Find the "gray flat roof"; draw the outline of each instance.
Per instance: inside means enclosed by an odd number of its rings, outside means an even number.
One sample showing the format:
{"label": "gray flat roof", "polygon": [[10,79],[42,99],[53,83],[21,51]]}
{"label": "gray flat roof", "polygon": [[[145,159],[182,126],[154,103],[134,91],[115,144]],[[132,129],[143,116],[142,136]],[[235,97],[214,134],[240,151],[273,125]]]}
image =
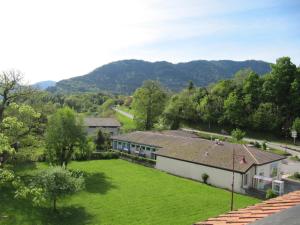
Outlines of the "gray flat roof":
{"label": "gray flat roof", "polygon": [[119,121],[114,118],[109,118],[91,117],[86,117],[85,119],[84,117],[84,122],[85,126],[92,127],[90,126],[97,127],[120,127],[121,125]]}

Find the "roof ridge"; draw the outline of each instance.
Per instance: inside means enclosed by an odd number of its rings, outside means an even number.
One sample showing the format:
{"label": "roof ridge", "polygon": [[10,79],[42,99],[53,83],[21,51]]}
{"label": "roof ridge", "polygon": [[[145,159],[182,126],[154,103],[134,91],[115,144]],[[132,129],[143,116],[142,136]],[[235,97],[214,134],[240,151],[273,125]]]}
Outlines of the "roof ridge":
{"label": "roof ridge", "polygon": [[198,139],[202,141],[207,139],[196,137],[190,137],[177,135],[167,134],[159,132],[151,131],[152,134],[154,134],[166,136],[179,138],[177,137],[181,138],[186,139]]}
{"label": "roof ridge", "polygon": [[242,145],[246,151],[250,154],[256,163],[259,164],[258,160],[256,158],[252,153],[246,146],[247,145],[242,144]]}

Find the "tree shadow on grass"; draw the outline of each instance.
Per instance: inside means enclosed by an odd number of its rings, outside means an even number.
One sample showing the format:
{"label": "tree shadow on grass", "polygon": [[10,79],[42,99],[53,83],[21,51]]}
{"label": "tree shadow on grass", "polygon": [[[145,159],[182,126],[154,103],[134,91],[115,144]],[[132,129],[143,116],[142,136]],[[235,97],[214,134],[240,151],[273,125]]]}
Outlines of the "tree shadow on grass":
{"label": "tree shadow on grass", "polygon": [[14,168],[14,170],[16,173],[21,172],[28,170],[33,170],[37,168],[36,164],[35,162],[31,162],[27,161],[29,162],[19,162],[15,164],[13,168]]}
{"label": "tree shadow on grass", "polygon": [[109,190],[113,188],[117,188],[117,186],[113,184],[111,178],[108,177],[104,174],[106,173],[87,173],[85,179],[86,191],[92,193],[106,194]]}
{"label": "tree shadow on grass", "polygon": [[54,225],[61,225],[68,224],[77,225],[86,224],[90,222],[93,216],[86,212],[85,208],[78,206],[74,206],[58,207],[58,211],[54,212],[51,207],[33,207],[29,201],[14,199],[13,194],[10,190],[5,190],[1,189],[0,202],[0,224],[12,225],[19,224],[31,224]]}
{"label": "tree shadow on grass", "polygon": [[53,212],[52,209],[46,208],[39,209],[40,215],[42,215],[41,218],[41,223],[46,225],[55,225],[66,224],[79,225],[86,224],[90,222],[91,222],[92,216],[86,212],[85,208],[81,207],[70,206],[66,207],[59,207],[57,212]]}

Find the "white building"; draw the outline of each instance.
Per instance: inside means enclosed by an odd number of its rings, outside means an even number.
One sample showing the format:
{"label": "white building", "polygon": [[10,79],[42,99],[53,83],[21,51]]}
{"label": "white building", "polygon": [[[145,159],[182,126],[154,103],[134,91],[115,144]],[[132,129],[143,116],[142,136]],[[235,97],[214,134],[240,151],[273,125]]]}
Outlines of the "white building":
{"label": "white building", "polygon": [[234,192],[245,193],[247,189],[252,188],[263,191],[272,188],[272,183],[276,180],[280,179],[279,174],[281,162],[285,157],[244,145],[217,141],[212,141],[199,138],[195,135],[179,131],[147,132],[138,131],[131,133],[112,137],[112,143],[113,149],[124,151],[128,153],[156,159],[156,168],[163,171],[176,175],[196,180],[202,181],[202,174],[209,174],[208,183],[215,186],[231,190],[233,170],[235,175],[234,188]]}
{"label": "white building", "polygon": [[88,135],[89,134],[95,134],[99,129],[112,135],[117,135],[119,132],[121,125],[115,118],[103,118],[91,117],[87,117],[85,118],[84,119],[84,124],[87,128]]}

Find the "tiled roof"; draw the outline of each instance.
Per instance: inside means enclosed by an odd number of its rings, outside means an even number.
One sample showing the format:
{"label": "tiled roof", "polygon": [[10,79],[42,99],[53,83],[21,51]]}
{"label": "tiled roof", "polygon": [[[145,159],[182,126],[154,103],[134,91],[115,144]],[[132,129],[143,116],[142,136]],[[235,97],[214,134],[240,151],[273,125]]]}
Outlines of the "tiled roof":
{"label": "tiled roof", "polygon": [[217,216],[218,217],[211,218],[203,222],[194,223],[196,225],[229,225],[227,224],[236,225],[245,225],[250,224],[255,221],[262,219],[268,216],[282,211],[283,210],[288,209],[297,205],[300,205],[300,191],[297,191],[284,195],[268,200],[262,202],[252,206],[246,207],[248,208],[241,209]]}
{"label": "tiled roof", "polygon": [[88,117],[84,118],[84,124],[87,126],[104,127],[119,127],[122,125],[114,118],[103,118],[91,117]]}
{"label": "tiled roof", "polygon": [[[253,147],[248,147],[244,145],[229,143],[225,142],[217,145],[214,141],[203,139],[194,136],[184,135],[183,136],[182,131],[147,132],[138,131],[131,133],[115,136],[112,139],[125,141],[159,147],[161,148],[156,153],[157,155],[172,158],[209,166],[228,170],[232,170],[232,154],[234,148],[236,154],[244,156],[246,163],[243,164],[235,163],[235,171],[243,173],[247,171],[254,164],[258,165],[286,158],[279,155],[259,150]],[[240,159],[236,161],[242,160]]]}

